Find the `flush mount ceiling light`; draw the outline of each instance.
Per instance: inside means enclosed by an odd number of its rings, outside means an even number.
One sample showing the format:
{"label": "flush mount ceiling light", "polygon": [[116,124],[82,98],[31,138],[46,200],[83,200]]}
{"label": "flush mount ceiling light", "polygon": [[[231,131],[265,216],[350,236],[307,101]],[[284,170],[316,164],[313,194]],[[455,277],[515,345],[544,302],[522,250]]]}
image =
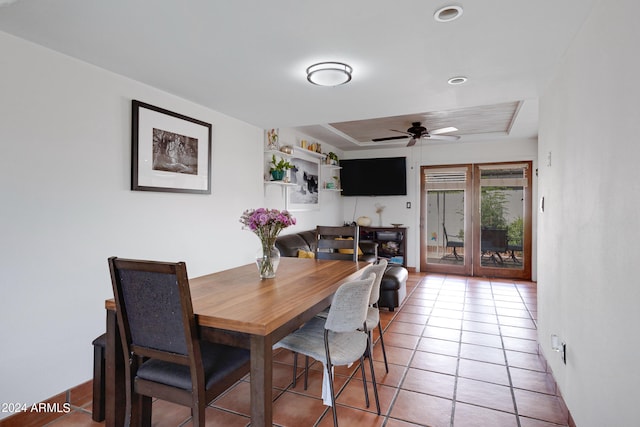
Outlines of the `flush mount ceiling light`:
{"label": "flush mount ceiling light", "polygon": [[439,9],[434,13],[434,19],[439,22],[450,22],[459,18],[463,14],[463,10],[461,6],[457,6],[449,5],[451,6],[446,6]]}
{"label": "flush mount ceiling light", "polygon": [[466,83],[468,80],[468,78],[463,76],[455,76],[457,77],[453,77],[448,80],[448,84],[453,85],[460,85]]}
{"label": "flush mount ceiling light", "polygon": [[346,64],[338,62],[323,62],[312,65],[307,68],[307,80],[313,84],[323,86],[336,86],[344,84],[351,80],[352,67]]}

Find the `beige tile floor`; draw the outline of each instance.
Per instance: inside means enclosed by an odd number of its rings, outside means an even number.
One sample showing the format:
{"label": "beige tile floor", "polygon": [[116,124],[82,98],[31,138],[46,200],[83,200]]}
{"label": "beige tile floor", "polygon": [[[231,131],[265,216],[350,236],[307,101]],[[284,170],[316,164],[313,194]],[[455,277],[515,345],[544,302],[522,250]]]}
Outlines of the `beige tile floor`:
{"label": "beige tile floor", "polygon": [[[567,425],[568,413],[561,399],[556,394],[555,381],[546,371],[546,362],[537,354],[536,327],[536,284],[530,282],[471,278],[456,276],[411,273],[407,284],[408,296],[401,307],[393,312],[382,309],[381,314],[390,372],[385,372],[379,339],[373,352],[382,413],[378,417],[373,402],[370,408],[365,407],[359,366],[336,368],[337,409],[340,426],[377,426],[398,427],[427,426],[554,427]],[[292,387],[292,354],[285,350],[277,350],[274,355],[274,424],[280,426],[329,426],[333,425],[331,410],[322,404],[320,396],[322,373],[320,363],[311,365],[308,390],[303,390],[303,380]],[[250,409],[249,379],[245,378],[213,402],[207,410],[207,426],[248,426]],[[153,409],[153,426],[191,426],[189,409],[156,400]],[[40,425],[57,426],[82,426],[101,425],[91,420],[90,394],[77,402],[72,413]]]}

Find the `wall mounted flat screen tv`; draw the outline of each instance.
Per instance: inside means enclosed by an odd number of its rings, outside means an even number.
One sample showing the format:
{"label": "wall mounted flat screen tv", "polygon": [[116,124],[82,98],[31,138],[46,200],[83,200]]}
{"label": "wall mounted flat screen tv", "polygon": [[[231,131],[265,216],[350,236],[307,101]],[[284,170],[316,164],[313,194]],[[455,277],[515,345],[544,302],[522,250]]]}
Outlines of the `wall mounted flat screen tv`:
{"label": "wall mounted flat screen tv", "polygon": [[406,157],[394,157],[392,158],[380,158],[358,159],[341,160],[340,180],[342,188],[342,196],[384,196],[407,195],[406,172]]}

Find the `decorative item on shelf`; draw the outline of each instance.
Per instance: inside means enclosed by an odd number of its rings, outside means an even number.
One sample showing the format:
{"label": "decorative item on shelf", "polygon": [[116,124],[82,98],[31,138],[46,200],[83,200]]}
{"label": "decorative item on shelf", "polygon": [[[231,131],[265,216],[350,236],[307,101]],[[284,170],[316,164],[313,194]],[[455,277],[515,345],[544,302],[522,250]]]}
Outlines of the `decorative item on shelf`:
{"label": "decorative item on shelf", "polygon": [[400,227],[404,224],[400,223],[391,223],[392,226],[396,228]]}
{"label": "decorative item on shelf", "polygon": [[306,140],[304,139],[303,138],[300,142],[300,144],[301,148],[306,149],[307,149],[307,145],[308,145]]}
{"label": "decorative item on shelf", "polygon": [[280,259],[280,255],[279,251],[275,246],[276,239],[281,230],[289,226],[296,224],[296,219],[286,210],[281,211],[274,209],[259,208],[245,210],[240,219],[245,228],[251,231],[259,237],[261,243],[261,247],[256,258],[256,262],[259,272],[261,278],[266,279],[275,277],[276,272]]}
{"label": "decorative item on shelf", "polygon": [[293,168],[293,165],[286,160],[281,158],[278,162],[274,154],[270,163],[271,164],[270,171],[273,181],[279,181],[283,180],[286,170]]}
{"label": "decorative item on shelf", "polygon": [[386,207],[377,203],[375,204],[376,210],[377,215],[378,213],[379,219],[379,226],[382,227],[382,212],[383,212],[385,208]]}
{"label": "decorative item on shelf", "polygon": [[331,165],[338,165],[338,160],[339,162],[338,156],[333,152],[329,152],[327,155],[326,160],[326,164]]}
{"label": "decorative item on shelf", "polygon": [[282,153],[290,155],[293,154],[293,147],[289,145],[285,145],[280,148],[280,150]]}
{"label": "decorative item on shelf", "polygon": [[366,216],[361,216],[357,218],[356,222],[359,226],[363,227],[367,227],[371,225],[372,221],[371,218],[370,218]]}
{"label": "decorative item on shelf", "polygon": [[276,129],[271,129],[266,132],[267,140],[267,149],[270,150],[279,150],[278,135],[278,130]]}

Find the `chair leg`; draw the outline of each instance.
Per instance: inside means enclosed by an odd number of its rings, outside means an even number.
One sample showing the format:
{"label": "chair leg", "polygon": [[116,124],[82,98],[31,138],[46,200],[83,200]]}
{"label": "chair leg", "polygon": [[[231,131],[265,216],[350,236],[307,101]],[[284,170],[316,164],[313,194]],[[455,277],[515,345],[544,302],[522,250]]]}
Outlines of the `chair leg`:
{"label": "chair leg", "polygon": [[331,395],[332,410],[334,425],[334,427],[338,427],[337,412],[335,394],[334,388],[332,371],[331,366],[332,366],[329,348],[328,335],[328,331],[329,330],[325,329],[324,334],[324,341],[325,353],[326,361],[325,368],[327,372]]}
{"label": "chair leg", "polygon": [[105,347],[94,342],[94,355],[93,378],[93,390],[92,413],[92,419],[97,422],[104,421],[105,417]]}
{"label": "chair leg", "polygon": [[296,387],[297,379],[297,367],[298,353],[295,353],[294,351],[294,356],[293,373],[292,388],[294,388]]}
{"label": "chair leg", "polygon": [[333,414],[334,427],[338,427],[337,412],[335,394],[333,380],[331,365],[328,362],[326,366],[327,373],[329,380],[328,380],[330,387],[332,406],[332,416]]}
{"label": "chair leg", "polygon": [[360,360],[361,371],[363,383],[365,398],[365,403],[367,408],[369,408],[370,404],[368,392],[366,381],[366,374],[364,366],[364,355],[363,355]]}
{"label": "chair leg", "polygon": [[131,401],[131,409],[129,426],[134,427],[140,426],[143,427],[151,427],[151,417],[152,401],[151,397],[138,394],[139,393],[132,392]]}
{"label": "chair leg", "polygon": [[192,427],[205,427],[205,413],[206,405],[204,401],[202,401],[192,407]]}
{"label": "chair leg", "polygon": [[309,361],[309,356],[305,356],[305,360],[304,377],[304,389],[306,392],[308,385],[308,381]]}
{"label": "chair leg", "polygon": [[385,367],[387,374],[389,371],[387,358],[386,351],[384,343],[383,334],[383,330],[381,326],[381,322],[378,323],[378,324],[380,335],[380,340],[385,366]]}
{"label": "chair leg", "polygon": [[[369,357],[369,361],[372,379],[372,381],[374,392],[375,401],[376,401],[377,414],[380,415],[381,413],[378,394],[376,381],[374,368],[373,363],[373,361],[371,357]],[[369,340],[369,345],[372,349],[371,344],[371,340]]]}

